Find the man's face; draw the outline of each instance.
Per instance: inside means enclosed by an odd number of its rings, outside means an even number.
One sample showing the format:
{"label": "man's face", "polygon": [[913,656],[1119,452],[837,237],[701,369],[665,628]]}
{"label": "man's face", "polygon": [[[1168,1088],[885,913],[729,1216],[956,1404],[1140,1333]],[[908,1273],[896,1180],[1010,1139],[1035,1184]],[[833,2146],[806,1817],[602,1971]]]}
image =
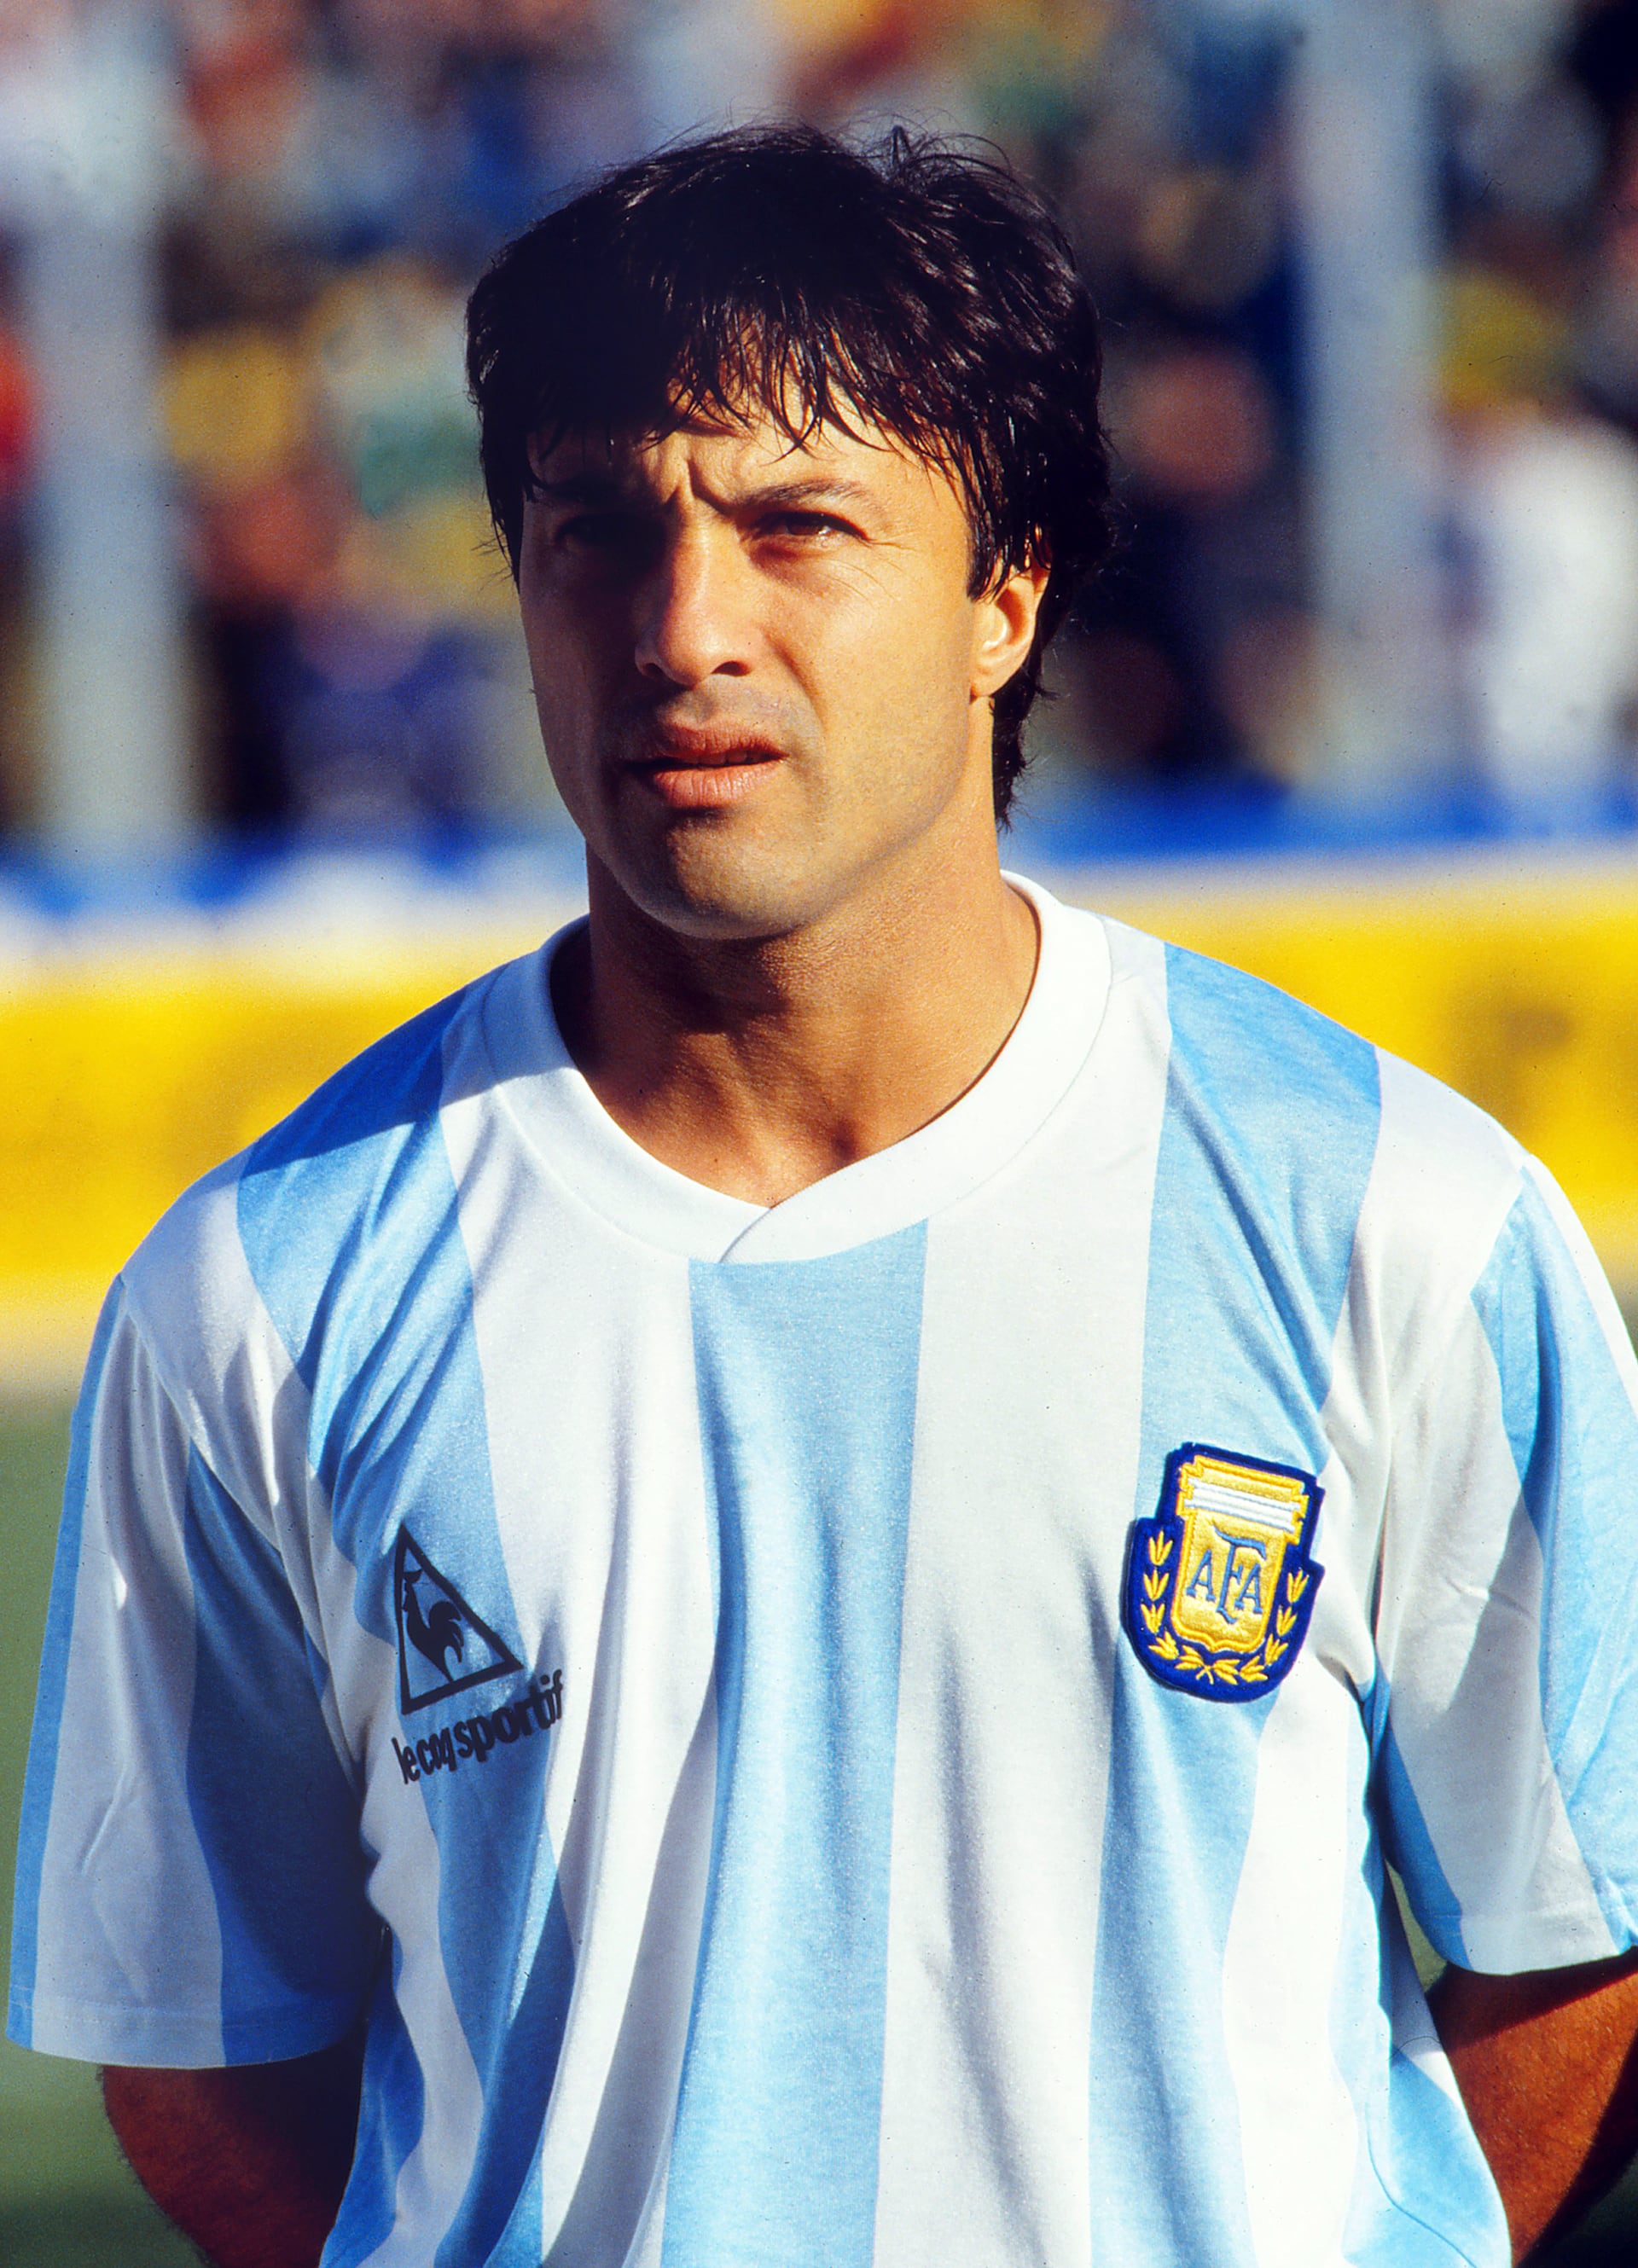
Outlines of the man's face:
{"label": "man's face", "polygon": [[813,925],[877,887],[912,887],[916,866],[948,859],[951,840],[979,828],[992,844],[989,698],[1027,653],[1042,575],[1018,575],[980,600],[969,597],[970,531],[957,494],[943,474],[890,441],[825,430],[798,448],[765,416],[742,425],[697,423],[656,441],[568,442],[537,464],[543,492],[526,508],[520,568],[521,608],[545,748],[558,790],[597,863],[631,902],[664,926],[703,938],[773,938]]}

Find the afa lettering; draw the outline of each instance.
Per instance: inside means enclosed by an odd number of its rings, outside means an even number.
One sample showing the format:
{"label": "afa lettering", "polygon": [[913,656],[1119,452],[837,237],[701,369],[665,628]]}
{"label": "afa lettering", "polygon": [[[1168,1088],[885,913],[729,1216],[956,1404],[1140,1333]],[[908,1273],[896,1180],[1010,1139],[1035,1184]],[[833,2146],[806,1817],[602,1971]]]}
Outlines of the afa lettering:
{"label": "afa lettering", "polygon": [[1225,1614],[1232,1618],[1249,1613],[1261,1614],[1263,1605],[1262,1576],[1266,1559],[1266,1548],[1260,1543],[1241,1543],[1231,1551],[1224,1584]]}
{"label": "afa lettering", "polygon": [[554,1726],[562,1715],[562,1672],[560,1668],[549,1676],[536,1676],[523,1693],[486,1715],[471,1717],[402,1746],[395,1737],[391,1742],[404,1784],[411,1784],[440,1770],[454,1771],[462,1759],[485,1763],[499,1746],[510,1745]]}
{"label": "afa lettering", "polygon": [[1246,1614],[1261,1614],[1263,1606],[1262,1576],[1266,1559],[1266,1547],[1260,1543],[1246,1539],[1229,1540],[1222,1555],[1222,1572],[1219,1578],[1217,1552],[1209,1550],[1202,1555],[1185,1591],[1186,1597],[1202,1599],[1227,1620],[1234,1620]]}

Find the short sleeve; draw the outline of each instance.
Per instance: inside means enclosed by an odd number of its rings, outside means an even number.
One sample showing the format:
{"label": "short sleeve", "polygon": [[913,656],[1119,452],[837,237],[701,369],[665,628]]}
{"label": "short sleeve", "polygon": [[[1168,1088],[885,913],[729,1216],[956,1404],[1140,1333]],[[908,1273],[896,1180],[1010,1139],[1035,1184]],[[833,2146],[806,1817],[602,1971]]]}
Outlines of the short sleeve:
{"label": "short sleeve", "polygon": [[96,2061],[186,2068],[306,2054],[342,2036],[357,2017],[375,1971],[380,1932],[366,1900],[357,1799],[321,1706],[326,1668],[307,1634],[269,1532],[225,1490],[171,1403],[117,1284],[102,1316],[77,1412],[26,1786],[19,1845],[8,2031],[21,2044]]}
{"label": "short sleeve", "polygon": [[1545,1172],[1527,1162],[1487,1262],[1411,1400],[1395,1439],[1378,1605],[1377,1803],[1389,1851],[1423,1928],[1443,1956],[1481,1972],[1507,1973],[1603,1958],[1638,1940],[1638,1373],[1620,1317],[1578,1223]]}

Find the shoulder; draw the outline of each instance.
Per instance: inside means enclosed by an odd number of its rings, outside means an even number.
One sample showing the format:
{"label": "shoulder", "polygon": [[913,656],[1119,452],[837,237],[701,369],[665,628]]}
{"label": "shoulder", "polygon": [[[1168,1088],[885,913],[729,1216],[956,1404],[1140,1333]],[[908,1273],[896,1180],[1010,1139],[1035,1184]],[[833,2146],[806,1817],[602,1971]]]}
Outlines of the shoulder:
{"label": "shoulder", "polygon": [[1173,1078],[1199,1090],[1201,1100],[1223,1109],[1244,1108],[1258,1095],[1277,1104],[1276,1118],[1294,1132],[1325,1117],[1374,1117],[1379,1104],[1378,1052],[1369,1041],[1263,979],[1197,952],[1169,944],[1162,948]]}
{"label": "shoulder", "polygon": [[1324,1134],[1344,1127],[1406,1156],[1423,1177],[1480,1174],[1496,1189],[1517,1189],[1527,1153],[1496,1122],[1448,1086],[1264,979],[1199,952],[1165,942],[1105,917],[1116,976],[1151,988],[1163,1011],[1174,1103],[1192,1113],[1255,1124],[1264,1138],[1299,1156]]}
{"label": "shoulder", "polygon": [[257,1141],[192,1186],[169,1208],[121,1272],[125,1309],[183,1403],[244,1359],[247,1344],[269,1333],[299,1366],[299,1347],[339,1279],[367,1263],[384,1241],[435,1233],[453,1207],[453,1184],[439,1129],[453,1057],[468,1040],[494,971],[394,1029],[348,1063]]}
{"label": "shoulder", "polygon": [[1309,1187],[1327,1177],[1359,1184],[1376,1147],[1382,1116],[1381,1056],[1371,1042],[1266,982],[1221,961],[1106,919],[1114,990],[1138,993],[1163,1061],[1164,1096],[1162,1142],[1171,1152],[1197,1151],[1216,1178],[1243,1182],[1273,1194],[1293,1183]]}
{"label": "shoulder", "polygon": [[1374,1287],[1392,1285],[1391,1305],[1431,1329],[1473,1289],[1516,1206],[1531,1204],[1546,1178],[1514,1138],[1484,1112],[1440,1081],[1257,976],[1108,922],[1116,980],[1137,985],[1149,997],[1165,1059],[1161,1167],[1171,1190],[1190,1192],[1192,1204],[1227,1197],[1251,1242],[1277,1268],[1280,1255],[1324,1252],[1328,1278],[1347,1277],[1371,1305]]}
{"label": "shoulder", "polygon": [[241,1183],[257,1182],[300,1171],[321,1160],[338,1159],[402,1139],[406,1130],[435,1117],[443,1100],[449,1042],[493,979],[492,972],[422,1012],[359,1053],[245,1152],[240,1164]]}

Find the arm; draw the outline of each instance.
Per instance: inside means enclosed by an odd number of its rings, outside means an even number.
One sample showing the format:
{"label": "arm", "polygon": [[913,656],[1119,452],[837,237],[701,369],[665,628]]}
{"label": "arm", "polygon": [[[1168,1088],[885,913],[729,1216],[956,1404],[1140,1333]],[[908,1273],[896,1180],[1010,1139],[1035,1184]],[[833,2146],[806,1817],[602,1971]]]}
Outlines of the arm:
{"label": "arm", "polygon": [[121,2146],[144,2188],[218,2268],[314,2268],[337,2213],[355,2145],[362,2063],[358,2044],[350,2039],[320,2053],[288,2062],[200,2070],[105,2069],[104,2102]]}
{"label": "arm", "polygon": [[1511,1976],[1485,1976],[1449,1967],[1429,1995],[1430,2008],[1474,2130],[1502,2193],[1516,2261],[1531,2257],[1544,2237],[1563,2235],[1616,2179],[1638,2147],[1638,1952],[1585,1966]]}

